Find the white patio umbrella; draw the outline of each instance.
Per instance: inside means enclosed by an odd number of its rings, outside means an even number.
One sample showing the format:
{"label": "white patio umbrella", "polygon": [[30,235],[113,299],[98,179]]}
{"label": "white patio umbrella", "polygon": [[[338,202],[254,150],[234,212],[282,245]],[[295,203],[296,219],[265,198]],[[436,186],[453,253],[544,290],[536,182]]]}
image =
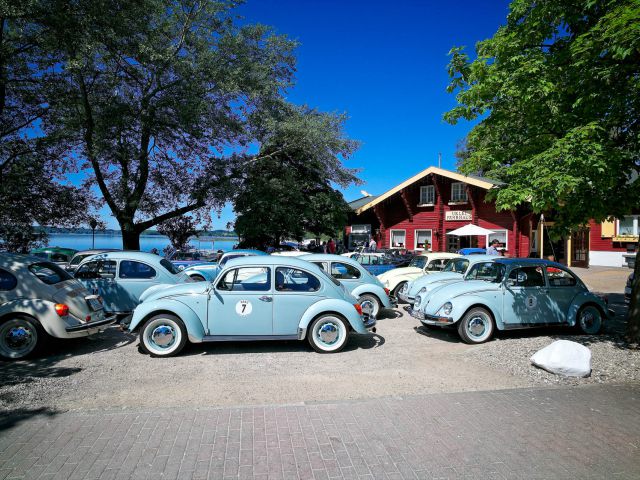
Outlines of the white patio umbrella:
{"label": "white patio umbrella", "polygon": [[[450,232],[445,233],[448,235],[461,236],[468,236],[470,237],[475,236],[485,236],[496,232],[473,224],[468,224],[464,226]],[[470,244],[472,244],[471,239],[470,240]]]}

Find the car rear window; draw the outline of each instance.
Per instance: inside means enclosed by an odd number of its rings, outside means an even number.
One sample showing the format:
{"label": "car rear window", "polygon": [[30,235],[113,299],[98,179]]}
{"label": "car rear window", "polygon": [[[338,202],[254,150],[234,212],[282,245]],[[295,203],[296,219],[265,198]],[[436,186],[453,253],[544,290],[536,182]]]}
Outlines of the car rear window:
{"label": "car rear window", "polygon": [[15,288],[17,284],[17,279],[9,272],[4,270],[0,270],[0,291],[7,291],[11,290]]}
{"label": "car rear window", "polygon": [[44,262],[38,263],[31,264],[27,269],[43,282],[49,285],[56,284],[67,280],[71,280],[73,277],[67,272],[54,263]]}
{"label": "car rear window", "polygon": [[180,273],[180,270],[169,261],[168,260],[164,258],[160,260],[160,265],[161,265],[172,274],[176,275]]}
{"label": "car rear window", "polygon": [[123,260],[120,262],[119,277],[123,279],[148,279],[155,278],[157,272],[152,267],[144,263],[128,260]]}

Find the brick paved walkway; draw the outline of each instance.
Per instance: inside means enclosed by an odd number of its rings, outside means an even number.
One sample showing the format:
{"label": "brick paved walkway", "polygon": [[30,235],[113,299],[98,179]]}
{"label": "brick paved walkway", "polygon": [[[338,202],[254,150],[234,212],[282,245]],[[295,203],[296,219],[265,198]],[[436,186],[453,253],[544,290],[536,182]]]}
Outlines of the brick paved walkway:
{"label": "brick paved walkway", "polygon": [[329,404],[188,410],[85,412],[22,414],[18,412],[2,417],[0,429],[0,478],[89,479],[103,478],[196,479],[248,478],[273,479],[316,479],[339,478],[378,479],[467,478],[552,478],[640,478],[640,385],[606,386],[443,394]]}

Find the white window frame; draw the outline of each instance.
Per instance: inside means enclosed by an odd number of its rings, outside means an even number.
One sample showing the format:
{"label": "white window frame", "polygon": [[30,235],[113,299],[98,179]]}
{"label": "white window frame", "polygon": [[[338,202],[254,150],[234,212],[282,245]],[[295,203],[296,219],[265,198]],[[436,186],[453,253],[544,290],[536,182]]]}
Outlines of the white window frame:
{"label": "white window frame", "polygon": [[[629,217],[633,218],[633,231],[632,236],[638,236],[640,231],[640,216],[638,215],[625,215],[624,218],[629,218]],[[620,219],[616,219],[616,228],[617,236],[622,236],[624,235],[620,233]],[[629,234],[623,234],[626,236]]]}
{"label": "white window frame", "polygon": [[[433,185],[420,186],[420,197],[418,206],[433,206],[435,203],[435,186]],[[422,201],[426,199],[428,201]]]}
{"label": "white window frame", "polygon": [[509,245],[509,241],[508,237],[509,231],[508,229],[501,229],[497,230],[494,230],[494,233],[486,235],[486,248],[490,248],[490,243],[488,243],[492,240],[496,233],[504,232],[505,234],[505,242],[504,251],[508,251]]}
{"label": "white window frame", "polygon": [[[406,243],[406,230],[404,229],[391,229],[390,232],[390,248],[407,248]],[[404,236],[404,247],[394,246],[393,243],[394,232],[402,232]]]}
{"label": "white window frame", "polygon": [[429,232],[429,244],[432,245],[433,238],[433,234],[432,229],[415,229],[414,232],[414,250],[427,250],[421,247],[418,247],[418,232]]}
{"label": "white window frame", "polygon": [[[468,193],[466,187],[466,183],[462,182],[453,182],[451,185],[451,203],[467,203],[468,201]],[[463,197],[461,198],[456,198],[456,195],[454,193],[454,189],[458,187],[456,186],[461,186],[462,194],[463,192]]]}

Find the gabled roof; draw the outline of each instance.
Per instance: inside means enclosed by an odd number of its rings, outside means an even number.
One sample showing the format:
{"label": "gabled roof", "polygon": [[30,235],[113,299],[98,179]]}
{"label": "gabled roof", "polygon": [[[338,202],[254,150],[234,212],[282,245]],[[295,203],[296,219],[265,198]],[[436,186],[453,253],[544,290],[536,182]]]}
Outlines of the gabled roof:
{"label": "gabled roof", "polygon": [[353,201],[348,205],[357,204],[352,207],[357,215],[372,207],[425,177],[428,175],[433,174],[449,178],[453,180],[466,183],[488,190],[503,184],[502,182],[475,175],[465,175],[433,166],[431,166],[410,178],[381,195],[366,197]]}
{"label": "gabled roof", "polygon": [[375,200],[379,196],[372,195],[368,195],[352,201],[348,203],[349,207],[353,210],[356,210],[365,205]]}

